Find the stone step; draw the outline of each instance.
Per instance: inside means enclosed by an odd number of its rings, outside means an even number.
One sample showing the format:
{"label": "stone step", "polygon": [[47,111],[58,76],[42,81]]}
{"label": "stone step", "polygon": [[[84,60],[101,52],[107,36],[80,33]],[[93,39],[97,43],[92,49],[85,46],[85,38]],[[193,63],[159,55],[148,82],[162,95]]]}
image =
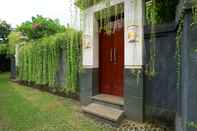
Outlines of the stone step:
{"label": "stone step", "polygon": [[118,123],[122,120],[124,113],[124,112],[125,111],[114,108],[106,106],[101,104],[92,103],[86,106],[87,107],[82,107],[82,110],[86,113],[90,114],[103,119],[113,122]]}
{"label": "stone step", "polygon": [[123,109],[124,105],[124,102],[123,97],[114,96],[105,94],[101,94],[91,97],[94,102],[95,103],[104,105],[112,107],[112,108]]}

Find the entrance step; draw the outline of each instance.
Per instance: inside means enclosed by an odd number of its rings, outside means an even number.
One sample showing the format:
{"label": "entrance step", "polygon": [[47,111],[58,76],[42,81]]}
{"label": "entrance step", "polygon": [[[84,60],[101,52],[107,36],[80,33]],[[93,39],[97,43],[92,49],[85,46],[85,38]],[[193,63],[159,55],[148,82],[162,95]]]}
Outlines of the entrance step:
{"label": "entrance step", "polygon": [[119,124],[123,118],[124,111],[119,109],[117,109],[107,106],[99,104],[93,103],[90,104],[85,107],[82,107],[82,110],[86,113],[90,115],[95,116],[102,119],[103,120],[105,120],[109,122],[113,122],[109,124]]}
{"label": "entrance step", "polygon": [[124,104],[124,100],[123,97],[121,97],[105,94],[98,94],[100,95],[93,96],[92,99],[94,102],[95,103],[104,105],[119,109],[123,109]]}

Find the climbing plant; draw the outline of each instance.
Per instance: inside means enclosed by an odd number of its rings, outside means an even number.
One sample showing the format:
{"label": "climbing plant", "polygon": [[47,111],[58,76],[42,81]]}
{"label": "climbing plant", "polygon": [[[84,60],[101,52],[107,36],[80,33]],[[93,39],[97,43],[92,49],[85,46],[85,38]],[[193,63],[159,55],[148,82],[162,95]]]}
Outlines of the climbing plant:
{"label": "climbing plant", "polygon": [[83,10],[93,5],[97,4],[102,1],[110,1],[108,0],[75,0],[75,2],[74,0],[75,4]]}
{"label": "climbing plant", "polygon": [[147,24],[152,24],[152,23],[156,24],[160,24],[172,22],[175,18],[176,12],[176,7],[179,1],[180,0],[164,0],[166,1],[162,0],[147,0],[146,3],[146,20]]}
{"label": "climbing plant", "polygon": [[21,42],[25,40],[25,38],[22,34],[21,32],[12,31],[9,35],[8,38],[8,54],[13,56],[14,54],[15,56],[16,44],[20,44]]}
{"label": "climbing plant", "polygon": [[[175,18],[176,12],[175,10],[177,5],[179,1],[180,0],[146,0],[146,18],[147,24],[153,24],[151,23],[158,24],[167,23],[172,22]],[[108,20],[109,20],[108,18],[113,15],[116,16],[120,14],[117,14],[118,10],[122,11],[122,8],[117,7],[119,6],[114,7],[117,8],[113,11],[108,8],[107,7],[110,7],[110,0],[75,0],[76,5],[82,9],[83,10],[89,7],[97,4],[102,1],[103,2],[104,2],[106,6],[105,11],[101,12],[99,12],[100,18],[100,20],[106,20],[101,22],[104,23]],[[153,16],[154,18],[154,19],[152,18]]]}
{"label": "climbing plant", "polygon": [[112,19],[112,16],[115,21],[119,19],[123,20],[124,9],[123,4],[120,4],[110,7],[110,1],[106,1],[106,3],[105,3],[107,8],[100,11],[96,13],[96,17],[99,21],[99,31],[102,31],[103,30],[107,32],[107,33],[111,33],[113,31],[112,28],[113,30],[111,23],[111,17]]}
{"label": "climbing plant", "polygon": [[[154,14],[157,12],[153,12],[151,13],[150,22],[151,30],[150,34],[149,47],[149,52],[148,57],[149,55],[149,60],[147,65],[146,70],[145,72],[147,76],[151,78],[155,76],[156,74],[156,38],[155,29],[155,25],[157,22],[156,16],[158,15]],[[152,8],[154,9],[156,5],[156,0],[152,0],[151,3],[152,1]]]}
{"label": "climbing plant", "polygon": [[197,24],[197,0],[192,0],[192,24]]}
{"label": "climbing plant", "polygon": [[187,123],[187,127],[192,128],[193,128],[197,129],[197,123],[193,121]]}
{"label": "climbing plant", "polygon": [[[52,88],[51,89],[51,90],[56,91],[61,91],[66,93],[70,92],[74,93],[78,90],[77,86],[78,74],[79,69],[78,67],[80,63],[80,53],[81,53],[80,49],[81,33],[76,31],[73,29],[66,29],[66,33],[59,33],[52,36],[44,37],[40,39],[32,41],[23,42],[24,45],[19,49],[19,53],[18,74],[18,79],[38,85],[44,85]],[[60,69],[60,57],[62,49],[65,53],[66,74],[65,77],[66,84],[64,87],[60,87],[57,82],[57,72],[63,71],[61,70]]]}
{"label": "climbing plant", "polygon": [[176,83],[177,88],[180,88],[181,76],[181,43],[183,32],[184,15],[182,13],[179,21],[179,22],[176,38],[176,66],[177,80],[177,85]]}
{"label": "climbing plant", "polygon": [[41,40],[30,42],[24,42],[25,45],[20,48],[19,53],[18,78],[21,80],[31,82],[35,82],[35,84],[44,85],[55,86],[55,75],[57,70],[59,49],[58,46],[58,44],[56,44],[56,37],[50,37],[46,38],[42,38]]}
{"label": "climbing plant", "polygon": [[[123,18],[124,8],[123,4],[119,4],[114,6],[111,6],[111,0],[75,0],[76,5],[82,10],[80,10],[83,15],[83,11],[89,7],[97,4],[100,2],[104,2],[103,3],[105,7],[103,10],[96,12],[96,17],[99,22],[99,31],[104,30],[108,33],[111,33],[112,29],[111,31],[111,19],[113,16],[116,20],[117,19]],[[86,26],[84,25],[86,24],[82,25],[82,26]],[[84,21],[83,19],[82,21]]]}
{"label": "climbing plant", "polygon": [[175,16],[176,12],[175,10],[178,3],[178,0],[164,0],[166,1],[160,0],[148,0],[146,4],[146,22],[150,27],[151,30],[150,31],[149,50],[149,55],[148,53],[149,59],[148,64],[146,68],[146,76],[147,74],[150,78],[153,77],[157,74],[156,65],[157,61],[156,60],[157,55],[156,40],[156,34],[155,30],[156,26],[157,25],[165,23],[167,23],[171,22],[175,20]]}
{"label": "climbing plant", "polygon": [[66,57],[67,68],[66,77],[67,83],[67,87],[69,87],[69,89],[68,90],[72,92],[75,91],[76,91],[78,84],[77,86],[78,80],[78,74],[80,70],[81,64],[81,57],[82,59],[81,52],[81,39],[82,33],[80,32],[76,32],[76,31],[72,29],[68,29],[66,32],[66,37],[65,35],[66,41],[65,39],[66,45],[65,43]]}

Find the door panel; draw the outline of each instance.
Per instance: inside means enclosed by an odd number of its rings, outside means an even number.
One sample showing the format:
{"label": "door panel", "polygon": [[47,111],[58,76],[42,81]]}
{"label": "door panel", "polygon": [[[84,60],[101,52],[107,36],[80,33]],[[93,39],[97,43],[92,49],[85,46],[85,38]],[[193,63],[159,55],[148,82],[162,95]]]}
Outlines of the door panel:
{"label": "door panel", "polygon": [[105,32],[104,31],[99,34],[99,71],[100,89],[100,93],[108,94],[113,95],[119,96],[123,96],[123,80],[124,60],[124,32],[123,25],[121,28],[117,28],[113,33],[109,34],[108,34]]}
{"label": "door panel", "polygon": [[111,66],[112,58],[112,45],[111,36],[103,32],[100,35],[100,43],[103,43],[101,44],[100,45],[100,92],[103,93],[110,94],[112,86],[112,78],[111,74],[112,70]]}
{"label": "door panel", "polygon": [[113,35],[113,39],[114,55],[114,63],[112,67],[113,67],[113,81],[114,79],[113,84],[113,94],[120,96],[123,96],[123,78],[124,62],[124,38],[123,38],[124,36],[123,29],[117,29]]}

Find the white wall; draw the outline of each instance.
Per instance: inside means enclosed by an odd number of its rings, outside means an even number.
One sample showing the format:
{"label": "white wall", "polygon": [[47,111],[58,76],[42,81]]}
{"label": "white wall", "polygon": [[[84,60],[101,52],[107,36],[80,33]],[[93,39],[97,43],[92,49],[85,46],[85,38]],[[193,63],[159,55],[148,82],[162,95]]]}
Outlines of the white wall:
{"label": "white wall", "polygon": [[82,54],[83,56],[83,64],[84,68],[92,68],[94,66],[93,61],[93,52],[94,54],[93,46],[96,45],[92,43],[94,43],[93,40],[93,18],[94,16],[92,12],[90,11],[86,11],[84,14],[84,30],[83,28],[84,34],[84,38],[85,36],[87,37],[88,35],[90,42],[92,48],[83,48]]}
{"label": "white wall", "polygon": [[[134,68],[139,67],[143,64],[142,62],[143,58],[142,54],[143,48],[143,12],[143,0],[125,0],[125,36],[125,68]],[[138,29],[138,33],[137,34],[138,38],[137,42],[133,43],[129,43],[128,40],[128,27],[134,25],[136,25]]]}
{"label": "white wall", "polygon": [[[114,5],[119,3],[124,2],[125,20],[124,18],[125,24],[125,52],[125,68],[136,68],[141,67],[143,58],[142,56],[143,46],[143,7],[143,0],[111,0],[111,5]],[[98,68],[99,64],[99,52],[98,31],[98,24],[94,15],[94,13],[106,7],[104,3],[100,3],[87,9],[84,14],[84,27],[83,32],[84,30],[84,35],[89,37],[90,48],[83,48],[83,64],[84,68]],[[138,41],[134,43],[129,43],[128,40],[128,32],[127,28],[132,25],[137,25],[139,30],[138,31]]]}

